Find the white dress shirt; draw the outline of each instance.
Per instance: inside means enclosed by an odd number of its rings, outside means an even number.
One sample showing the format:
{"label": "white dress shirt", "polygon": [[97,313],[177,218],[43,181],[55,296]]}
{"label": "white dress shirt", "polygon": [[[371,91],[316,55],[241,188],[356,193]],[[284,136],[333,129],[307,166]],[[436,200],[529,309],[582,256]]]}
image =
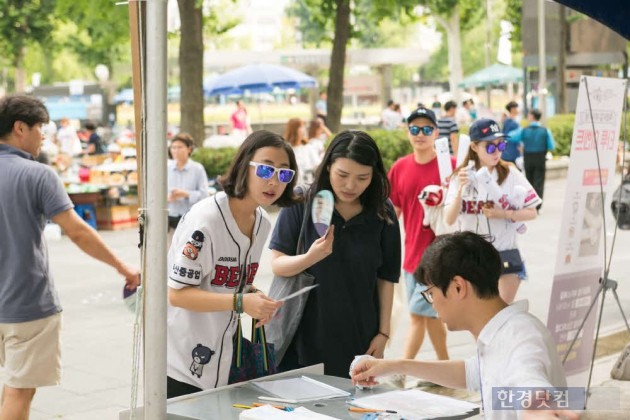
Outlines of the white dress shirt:
{"label": "white dress shirt", "polygon": [[566,387],[566,377],[556,349],[556,345],[544,324],[528,312],[528,301],[519,301],[503,309],[492,318],[481,331],[477,340],[477,355],[465,361],[467,390],[481,392],[485,418],[490,419],[518,419],[523,411],[492,410],[492,387]]}

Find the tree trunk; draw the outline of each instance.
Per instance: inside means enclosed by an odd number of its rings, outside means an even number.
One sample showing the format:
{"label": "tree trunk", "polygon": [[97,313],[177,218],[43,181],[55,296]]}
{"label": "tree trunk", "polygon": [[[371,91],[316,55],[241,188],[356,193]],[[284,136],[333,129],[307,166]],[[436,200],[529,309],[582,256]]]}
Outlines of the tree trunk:
{"label": "tree trunk", "polygon": [[436,20],[445,29],[447,37],[449,74],[449,80],[450,90],[459,107],[461,105],[461,94],[459,86],[463,79],[463,71],[461,53],[461,45],[460,22],[459,10],[457,6],[453,10],[451,16],[435,16]]}
{"label": "tree trunk", "polygon": [[557,71],[558,93],[558,99],[557,112],[563,114],[568,112],[567,105],[567,95],[565,71],[566,71],[566,60],[568,36],[568,23],[566,20],[566,7],[560,4],[559,9],[559,17],[560,33],[559,40],[560,44],[558,52],[558,62],[556,70]]}
{"label": "tree trunk", "polygon": [[17,56],[15,58],[15,93],[24,93],[26,90],[26,73],[24,67],[24,59],[26,51],[25,47],[21,47],[18,52]]}
{"label": "tree trunk", "polygon": [[343,106],[344,75],[345,67],[347,42],[350,34],[350,0],[336,0],[335,33],[333,43],[329,73],[329,84],[327,90],[327,125],[333,133],[337,133],[340,128],[340,123]]}
{"label": "tree trunk", "polygon": [[181,90],[180,107],[180,131],[185,131],[192,135],[196,146],[202,146],[205,135],[204,125],[203,68],[203,61],[202,10],[196,6],[198,2],[189,0],[178,0],[178,4],[181,23],[181,35],[179,51],[180,83]]}

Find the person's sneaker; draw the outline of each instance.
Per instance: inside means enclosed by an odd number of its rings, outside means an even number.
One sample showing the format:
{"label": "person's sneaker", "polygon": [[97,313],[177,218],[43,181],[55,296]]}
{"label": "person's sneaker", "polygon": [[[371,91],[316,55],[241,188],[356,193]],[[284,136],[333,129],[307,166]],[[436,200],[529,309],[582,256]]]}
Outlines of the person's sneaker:
{"label": "person's sneaker", "polygon": [[406,380],[406,375],[402,374],[396,374],[391,376],[389,382],[395,387],[404,389],[405,388]]}

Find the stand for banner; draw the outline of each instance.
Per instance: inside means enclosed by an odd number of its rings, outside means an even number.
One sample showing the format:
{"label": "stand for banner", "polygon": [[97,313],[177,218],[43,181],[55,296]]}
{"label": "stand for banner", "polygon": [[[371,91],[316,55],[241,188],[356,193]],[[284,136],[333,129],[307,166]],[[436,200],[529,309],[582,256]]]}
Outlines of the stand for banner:
{"label": "stand for banner", "polygon": [[586,398],[588,399],[590,388],[595,357],[603,311],[606,296],[606,292],[611,291],[616,301],[625,324],[628,331],[630,334],[630,325],[621,305],[617,292],[618,283],[614,280],[608,278],[606,273],[604,277],[599,280],[600,285],[570,345],[562,361],[564,365],[571,352],[588,318],[600,295],[602,293],[599,315],[595,332],[595,336],[591,361],[586,392]]}
{"label": "stand for banner", "polygon": [[[605,300],[607,291],[611,291],[616,302],[627,330],[630,334],[630,325],[621,305],[617,290],[618,285],[617,281],[608,278],[614,245],[614,239],[608,262],[604,251],[604,276],[599,279],[599,286],[595,295],[579,327],[574,336],[562,361],[565,364],[589,317],[592,310],[595,306],[601,293],[602,296],[594,337],[593,349],[590,364],[586,393],[585,409],[587,404],[590,393],[590,389],[594,364]],[[594,121],[590,95],[588,88],[588,78],[585,78],[586,94],[588,100],[590,117],[593,127],[595,145],[598,167],[600,167],[600,162]],[[605,236],[605,211],[604,188],[602,179],[600,176],[600,189],[602,197],[602,214]],[[623,114],[625,116],[627,109],[627,104],[628,84],[626,84],[624,99]],[[619,140],[625,143],[626,133],[626,125],[624,120],[623,127],[623,139]],[[625,156],[623,157],[621,174],[623,180],[623,164],[625,160]],[[615,223],[615,239],[618,227]],[[606,242],[604,238],[604,248]]]}

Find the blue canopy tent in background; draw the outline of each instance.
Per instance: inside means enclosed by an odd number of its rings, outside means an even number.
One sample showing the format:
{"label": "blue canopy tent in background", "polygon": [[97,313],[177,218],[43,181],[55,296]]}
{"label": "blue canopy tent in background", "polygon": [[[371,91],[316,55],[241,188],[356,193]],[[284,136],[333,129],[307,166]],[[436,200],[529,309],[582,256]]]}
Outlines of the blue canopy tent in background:
{"label": "blue canopy tent in background", "polygon": [[252,64],[243,66],[227,72],[217,77],[210,82],[206,88],[209,95],[231,94],[248,91],[252,93],[260,93],[271,92],[275,89],[285,89],[317,88],[317,81],[312,77],[294,69],[282,66],[269,64]]}

